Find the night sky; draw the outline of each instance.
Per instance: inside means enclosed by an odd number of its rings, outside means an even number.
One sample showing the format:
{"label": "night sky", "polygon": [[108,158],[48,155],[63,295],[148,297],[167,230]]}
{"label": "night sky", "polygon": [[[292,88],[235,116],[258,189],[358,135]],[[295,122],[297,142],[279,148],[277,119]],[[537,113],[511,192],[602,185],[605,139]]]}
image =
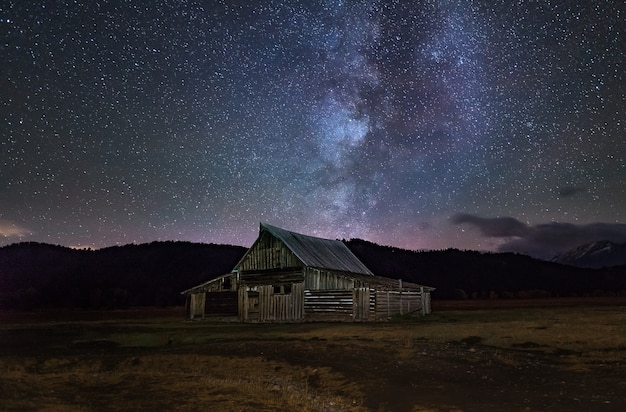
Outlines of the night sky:
{"label": "night sky", "polygon": [[261,222],[320,237],[344,239],[355,238],[412,249],[462,249],[518,251],[544,257],[591,240],[626,241],[625,5],[623,1],[323,1],[47,1],[15,0],[0,4],[0,245],[31,241],[90,248],[165,240],[252,245]]}

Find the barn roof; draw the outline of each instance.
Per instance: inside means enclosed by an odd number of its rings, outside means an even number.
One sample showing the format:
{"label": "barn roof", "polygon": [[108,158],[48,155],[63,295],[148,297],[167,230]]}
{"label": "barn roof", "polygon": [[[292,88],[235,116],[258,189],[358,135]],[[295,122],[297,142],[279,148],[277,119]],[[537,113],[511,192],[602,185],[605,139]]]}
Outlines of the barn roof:
{"label": "barn roof", "polygon": [[265,231],[283,242],[296,256],[306,266],[321,269],[328,269],[373,276],[373,274],[348,248],[342,241],[318,238],[293,232],[263,223],[260,223],[260,236]]}

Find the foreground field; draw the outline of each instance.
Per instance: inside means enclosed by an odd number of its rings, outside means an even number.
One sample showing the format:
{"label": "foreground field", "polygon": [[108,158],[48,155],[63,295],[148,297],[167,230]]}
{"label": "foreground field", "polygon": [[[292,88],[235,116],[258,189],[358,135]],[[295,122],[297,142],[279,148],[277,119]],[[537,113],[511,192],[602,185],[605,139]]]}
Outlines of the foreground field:
{"label": "foreground field", "polygon": [[562,307],[507,308],[440,311],[424,318],[379,324],[306,324],[272,325],[225,323],[206,321],[188,322],[181,319],[180,312],[134,312],[59,314],[0,314],[0,411],[140,411],[147,410],[214,411],[294,411],[519,411],[626,410],[626,306],[579,305]]}

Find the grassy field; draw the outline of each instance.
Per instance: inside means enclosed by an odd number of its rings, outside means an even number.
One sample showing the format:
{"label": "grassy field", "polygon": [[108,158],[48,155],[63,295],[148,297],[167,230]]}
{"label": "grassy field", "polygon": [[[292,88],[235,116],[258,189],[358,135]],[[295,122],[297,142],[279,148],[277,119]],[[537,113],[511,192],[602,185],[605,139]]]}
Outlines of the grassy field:
{"label": "grassy field", "polygon": [[366,411],[575,410],[626,410],[626,306],[577,305],[562,307],[526,307],[441,311],[419,319],[397,319],[388,323],[335,324],[327,323],[286,324],[247,324],[182,320],[181,311],[137,311],[49,314],[0,314],[0,411],[140,411],[144,410],[301,411]]}

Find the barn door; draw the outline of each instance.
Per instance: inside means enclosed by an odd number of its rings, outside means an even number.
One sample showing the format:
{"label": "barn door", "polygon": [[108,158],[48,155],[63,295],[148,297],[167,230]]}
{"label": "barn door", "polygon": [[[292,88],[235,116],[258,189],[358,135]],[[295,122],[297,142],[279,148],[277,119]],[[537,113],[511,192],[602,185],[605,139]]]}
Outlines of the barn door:
{"label": "barn door", "polygon": [[370,288],[353,288],[353,321],[365,321],[369,320],[370,308]]}
{"label": "barn door", "polygon": [[247,320],[252,321],[257,321],[260,319],[259,314],[260,316],[259,299],[259,291],[248,291],[248,307]]}

